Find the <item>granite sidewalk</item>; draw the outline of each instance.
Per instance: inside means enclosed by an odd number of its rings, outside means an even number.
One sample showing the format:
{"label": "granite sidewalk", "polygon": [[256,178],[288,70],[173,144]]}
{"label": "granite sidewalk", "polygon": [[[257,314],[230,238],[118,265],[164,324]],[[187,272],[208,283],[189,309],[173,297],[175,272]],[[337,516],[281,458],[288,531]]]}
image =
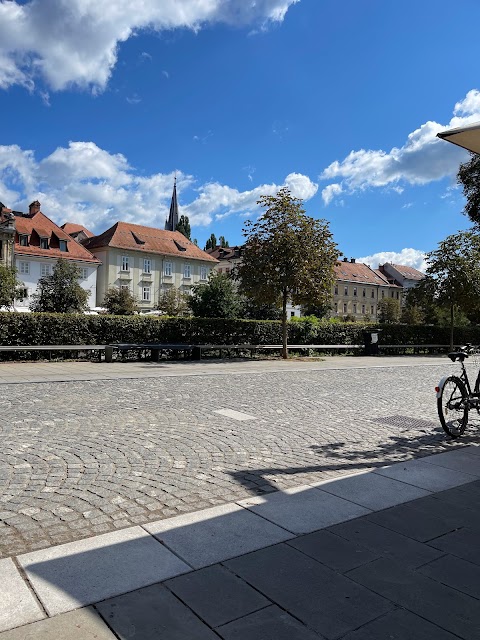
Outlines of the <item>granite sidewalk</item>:
{"label": "granite sidewalk", "polygon": [[480,447],[470,446],[341,478],[293,488],[33,552],[0,561],[0,640],[140,639],[309,640],[321,638],[332,640],[430,640],[479,639],[480,631]]}

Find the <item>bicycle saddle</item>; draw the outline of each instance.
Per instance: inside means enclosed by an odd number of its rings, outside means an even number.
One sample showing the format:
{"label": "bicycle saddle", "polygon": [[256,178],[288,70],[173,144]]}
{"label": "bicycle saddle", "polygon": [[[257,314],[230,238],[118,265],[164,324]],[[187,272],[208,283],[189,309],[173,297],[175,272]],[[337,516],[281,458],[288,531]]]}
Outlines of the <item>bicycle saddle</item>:
{"label": "bicycle saddle", "polygon": [[462,351],[458,351],[456,352],[452,352],[448,354],[448,356],[451,360],[453,362],[459,361],[462,362],[467,358],[468,358],[468,354]]}

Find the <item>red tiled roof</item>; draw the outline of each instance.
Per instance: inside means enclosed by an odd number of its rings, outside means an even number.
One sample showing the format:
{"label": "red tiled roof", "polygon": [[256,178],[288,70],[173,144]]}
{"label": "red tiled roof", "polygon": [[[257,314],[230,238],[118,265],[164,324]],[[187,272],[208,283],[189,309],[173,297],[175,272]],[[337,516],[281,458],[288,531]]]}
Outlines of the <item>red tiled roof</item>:
{"label": "red tiled roof", "polygon": [[77,234],[82,232],[89,238],[94,237],[94,234],[85,227],[83,225],[67,222],[60,227],[69,235],[73,234]]}
{"label": "red tiled roof", "polygon": [[[41,212],[33,214],[24,216],[19,214],[15,215],[16,234],[15,239],[15,254],[22,255],[34,255],[44,257],[59,258],[96,263],[101,262],[81,245],[73,241],[71,237],[62,229]],[[40,248],[40,237],[46,237],[50,238],[50,249],[44,249]],[[21,246],[19,243],[19,235],[29,235],[29,246]],[[59,240],[63,240],[67,241],[68,252],[60,251],[59,246]]]}
{"label": "red tiled roof", "polygon": [[205,250],[207,253],[212,256],[218,260],[229,260],[241,257],[240,252],[244,248],[240,246],[228,247],[223,247],[217,246],[212,249]]}
{"label": "red tiled roof", "polygon": [[398,271],[404,278],[416,280],[421,280],[425,278],[425,274],[414,268],[409,266],[404,265],[400,265],[389,263],[392,267]]}
{"label": "red tiled roof", "polygon": [[168,231],[125,222],[118,222],[102,234],[84,241],[84,246],[90,250],[105,247],[110,247],[166,255],[177,256],[210,262],[217,262],[217,260],[190,241],[178,231]]}
{"label": "red tiled roof", "polygon": [[341,281],[356,282],[364,284],[369,284],[385,286],[395,286],[390,284],[384,275],[374,270],[364,263],[357,263],[338,261],[334,268],[336,279]]}

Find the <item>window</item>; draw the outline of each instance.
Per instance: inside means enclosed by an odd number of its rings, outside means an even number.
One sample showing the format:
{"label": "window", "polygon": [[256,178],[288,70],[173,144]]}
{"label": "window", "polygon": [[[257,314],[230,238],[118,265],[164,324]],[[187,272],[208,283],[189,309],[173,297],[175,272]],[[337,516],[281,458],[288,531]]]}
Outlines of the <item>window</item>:
{"label": "window", "polygon": [[338,304],[336,301],[334,304],[334,310],[336,314],[338,311]]}
{"label": "window", "polygon": [[344,303],[343,307],[343,311],[346,315],[347,311],[347,305],[348,304]]}
{"label": "window", "polygon": [[201,267],[200,270],[200,276],[201,280],[206,280],[207,278],[207,267]]}
{"label": "window", "polygon": [[40,248],[43,249],[49,249],[49,243],[48,238],[45,238],[41,237],[40,240]]}
{"label": "window", "polygon": [[354,287],[353,290],[353,296],[355,296],[356,298],[357,294],[357,287]]}
{"label": "window", "polygon": [[172,276],[172,263],[170,262],[165,262],[164,265],[164,275],[167,276]]}
{"label": "window", "polygon": [[365,305],[362,305],[362,314],[365,314]]}
{"label": "window", "polygon": [[338,295],[338,285],[335,285],[334,290],[334,294],[337,295]]}
{"label": "window", "polygon": [[80,274],[79,278],[84,280],[88,278],[88,269],[86,268],[80,268],[79,270]]}
{"label": "window", "polygon": [[348,296],[348,288],[346,285],[344,288],[344,295],[347,296]]}
{"label": "window", "polygon": [[184,278],[191,278],[191,267],[189,264],[185,264],[184,267],[184,272],[183,274]]}
{"label": "window", "polygon": [[130,289],[129,285],[121,285],[120,288],[122,290],[128,290]]}
{"label": "window", "polygon": [[371,309],[371,314],[373,317],[374,313],[374,307],[372,304]]}
{"label": "window", "polygon": [[381,296],[383,299],[385,294],[385,293],[382,289]]}
{"label": "window", "polygon": [[357,311],[357,305],[355,304],[353,304],[353,313],[355,313],[356,315]]}
{"label": "window", "polygon": [[366,290],[367,289],[363,288],[362,297],[366,297]]}
{"label": "window", "polygon": [[290,313],[290,317],[295,317],[295,311],[291,311]]}
{"label": "window", "polygon": [[20,288],[17,291],[16,299],[19,300],[23,300],[27,298],[28,298],[28,289],[24,287]]}
{"label": "window", "polygon": [[23,234],[19,236],[19,242],[20,246],[28,246],[28,235]]}
{"label": "window", "polygon": [[67,241],[65,240],[59,240],[59,247],[60,251],[65,252],[67,252]]}
{"label": "window", "polygon": [[49,264],[43,264],[45,263],[41,264],[41,275],[42,277],[51,275],[51,265]]}
{"label": "window", "polygon": [[142,301],[148,301],[148,303],[151,299],[151,288],[149,287],[142,287]]}
{"label": "window", "polygon": [[0,239],[0,259],[4,258],[3,257],[3,243]]}
{"label": "window", "polygon": [[144,259],[143,264],[143,273],[148,274],[152,273],[151,272],[151,260],[149,259]]}
{"label": "window", "polygon": [[128,271],[130,270],[129,263],[129,257],[127,256],[122,256],[121,261],[121,270],[124,271]]}
{"label": "window", "polygon": [[20,274],[29,274],[30,272],[30,263],[21,261],[20,263],[19,261],[19,270]]}
{"label": "window", "polygon": [[226,267],[225,269],[225,273],[230,273],[230,268]]}
{"label": "window", "polygon": [[391,294],[391,298],[394,298],[394,293],[392,290]]}
{"label": "window", "polygon": [[399,293],[397,290],[396,297],[397,301],[399,298]]}
{"label": "window", "polygon": [[375,296],[375,292],[374,288],[371,292],[371,298],[374,298]]}
{"label": "window", "polygon": [[218,271],[218,273],[222,273],[223,269],[222,271],[222,268],[219,268]]}

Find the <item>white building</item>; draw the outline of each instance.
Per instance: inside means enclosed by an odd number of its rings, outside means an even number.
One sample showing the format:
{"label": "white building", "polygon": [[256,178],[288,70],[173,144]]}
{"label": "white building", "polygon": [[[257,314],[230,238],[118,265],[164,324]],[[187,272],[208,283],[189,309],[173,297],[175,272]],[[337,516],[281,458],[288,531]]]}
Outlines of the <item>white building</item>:
{"label": "white building", "polygon": [[62,258],[76,264],[80,270],[80,277],[79,284],[89,292],[88,305],[93,308],[96,304],[96,288],[97,270],[101,262],[84,247],[71,238],[68,234],[40,211],[40,203],[36,201],[29,206],[29,213],[13,212],[15,224],[15,243],[14,250],[18,279],[23,283],[22,298],[15,301],[15,308],[19,310],[28,309],[32,299],[32,295],[36,292],[39,279],[44,276],[50,275],[58,259]]}

